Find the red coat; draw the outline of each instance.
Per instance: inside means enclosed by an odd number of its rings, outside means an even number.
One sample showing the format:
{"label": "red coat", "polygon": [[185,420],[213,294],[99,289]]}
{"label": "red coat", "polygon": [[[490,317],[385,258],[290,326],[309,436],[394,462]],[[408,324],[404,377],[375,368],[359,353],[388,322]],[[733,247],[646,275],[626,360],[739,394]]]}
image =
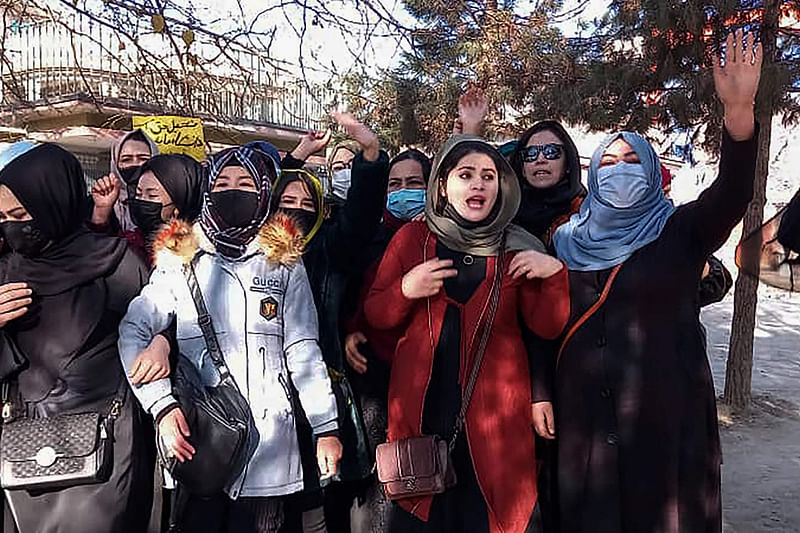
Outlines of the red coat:
{"label": "red coat", "polygon": [[[518,317],[522,315],[528,327],[543,338],[553,339],[561,334],[570,312],[567,270],[563,268],[559,273],[545,280],[522,281],[504,275],[497,313],[481,370],[466,418],[466,433],[477,478],[486,501],[492,533],[521,533],[525,530],[537,500],[534,436],[531,420],[531,391],[528,358],[522,339]],[[408,223],[398,232],[389,245],[365,304],[368,319],[375,328],[388,329],[405,325],[405,334],[398,344],[393,360],[389,394],[389,441],[421,435],[424,401],[433,366],[434,353],[448,304],[456,304],[442,292],[430,300],[430,321],[425,300],[409,300],[402,295],[401,285],[403,276],[414,267],[436,256],[436,239],[424,223]],[[461,380],[466,381],[465,354],[470,353],[478,323],[486,307],[497,260],[493,256],[487,260],[487,277],[466,305],[461,306],[463,323],[462,332],[469,332],[471,337],[462,339]],[[431,497],[400,502],[403,507],[423,520],[427,520],[432,502]],[[509,253],[502,268],[506,270],[513,256]]]}

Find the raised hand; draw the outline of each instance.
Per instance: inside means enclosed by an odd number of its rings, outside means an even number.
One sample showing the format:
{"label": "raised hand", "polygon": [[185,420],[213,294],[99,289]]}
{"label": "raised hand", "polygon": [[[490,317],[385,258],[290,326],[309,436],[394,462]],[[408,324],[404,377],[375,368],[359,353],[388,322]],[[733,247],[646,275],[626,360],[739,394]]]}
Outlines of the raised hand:
{"label": "raised hand", "polygon": [[723,105],[725,114],[725,127],[734,140],[746,140],[752,137],[754,130],[754,104],[759,85],[763,55],[763,45],[756,43],[753,35],[737,30],[728,35],[725,46],[726,54],[724,67],[720,55],[715,58],[713,70],[713,74],[716,92]]}
{"label": "raised hand", "polygon": [[331,129],[324,131],[313,131],[308,133],[302,137],[299,143],[292,152],[291,155],[299,160],[304,161],[313,154],[324,150],[330,142],[332,135]]}
{"label": "raised hand", "polygon": [[121,184],[119,179],[111,175],[108,175],[96,181],[91,191],[95,207],[112,209],[114,205],[119,197],[121,188]]}
{"label": "raised hand", "polygon": [[458,275],[458,271],[452,268],[453,264],[452,260],[434,258],[416,266],[405,275],[402,280],[402,292],[405,297],[409,299],[419,299],[436,295],[442,289],[445,279],[454,277]]}
{"label": "raised hand", "polygon": [[93,199],[94,205],[91,222],[98,225],[103,225],[107,223],[109,219],[114,206],[120,195],[121,187],[121,183],[119,179],[112,175],[108,175],[96,181],[92,188],[91,193]]}
{"label": "raised hand", "polygon": [[464,133],[464,130],[463,125],[460,120],[461,119],[455,118],[454,121],[453,126],[452,135],[459,135]]}
{"label": "raised hand", "polygon": [[373,162],[378,159],[380,152],[380,145],[378,137],[371,129],[359,121],[351,113],[345,113],[335,112],[330,115],[345,131],[349,138],[353,139],[361,146],[365,160]]}
{"label": "raised hand", "polygon": [[467,90],[464,94],[459,97],[458,106],[459,121],[461,125],[461,132],[465,134],[480,135],[482,130],[485,119],[488,112],[488,103],[483,92],[479,89],[474,87]]}

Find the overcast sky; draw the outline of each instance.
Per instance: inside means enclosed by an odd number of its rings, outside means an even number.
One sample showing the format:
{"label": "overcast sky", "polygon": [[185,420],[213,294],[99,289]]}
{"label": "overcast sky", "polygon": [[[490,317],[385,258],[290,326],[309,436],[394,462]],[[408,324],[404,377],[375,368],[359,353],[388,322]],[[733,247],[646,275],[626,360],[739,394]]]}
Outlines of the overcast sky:
{"label": "overcast sky", "polygon": [[[343,74],[352,68],[356,57],[377,71],[395,66],[399,63],[404,43],[395,36],[386,35],[391,31],[386,26],[377,28],[378,35],[345,35],[335,26],[315,26],[310,15],[304,20],[303,11],[297,7],[277,8],[258,19],[257,28],[261,30],[276,27],[276,35],[269,56],[297,65],[303,64],[307,68],[306,77],[328,80],[332,73]],[[191,0],[202,19],[215,20],[220,29],[233,24],[251,24],[256,15],[271,5],[277,5],[279,1],[240,0],[245,12],[240,12],[238,3],[234,0]],[[343,20],[361,20],[365,13],[356,11],[353,0],[306,0],[306,4],[312,6],[323,4]],[[414,26],[414,20],[403,9],[401,0],[382,0],[378,5],[383,5],[392,17],[409,27]],[[603,14],[607,8],[608,0],[592,0],[580,18],[589,21]],[[563,24],[562,29],[566,35],[575,35],[578,20],[574,19]],[[535,5],[536,1],[521,1],[517,11],[527,14]],[[565,0],[565,11],[572,10],[580,0]],[[304,32],[302,49],[300,35]]]}

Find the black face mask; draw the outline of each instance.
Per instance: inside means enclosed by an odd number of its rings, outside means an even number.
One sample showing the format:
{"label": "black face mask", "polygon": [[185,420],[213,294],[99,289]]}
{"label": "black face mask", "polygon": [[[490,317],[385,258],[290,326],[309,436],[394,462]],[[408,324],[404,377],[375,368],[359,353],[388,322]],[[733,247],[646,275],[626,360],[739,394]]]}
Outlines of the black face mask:
{"label": "black face mask", "polygon": [[123,181],[129,186],[134,185],[135,179],[137,174],[141,167],[130,167],[122,169],[118,169],[119,174]]}
{"label": "black face mask", "polygon": [[227,191],[214,192],[210,195],[215,211],[227,226],[225,229],[230,228],[243,228],[248,226],[252,222],[255,217],[258,206],[258,194],[254,192],[249,192],[238,190],[225,190]]}
{"label": "black face mask", "polygon": [[160,203],[138,199],[133,199],[129,201],[129,206],[132,219],[141,230],[147,235],[151,235],[158,231],[161,226],[165,223],[161,216],[162,210],[165,206]]}
{"label": "black face mask", "polygon": [[38,229],[33,220],[27,221],[7,221],[0,224],[4,235],[5,241],[12,250],[26,257],[35,257],[52,242]]}
{"label": "black face mask", "polygon": [[280,208],[278,211],[287,215],[293,219],[302,233],[307,236],[311,231],[316,223],[317,219],[317,215],[315,212],[304,209],[290,208]]}

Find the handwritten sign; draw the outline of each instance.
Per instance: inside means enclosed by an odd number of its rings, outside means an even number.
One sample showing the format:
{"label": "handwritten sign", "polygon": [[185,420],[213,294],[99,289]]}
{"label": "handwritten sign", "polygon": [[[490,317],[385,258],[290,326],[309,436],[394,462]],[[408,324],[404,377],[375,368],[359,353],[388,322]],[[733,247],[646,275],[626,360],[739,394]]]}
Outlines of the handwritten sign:
{"label": "handwritten sign", "polygon": [[133,129],[141,129],[155,142],[162,154],[186,154],[201,162],[206,159],[205,143],[202,120],[197,118],[170,116],[133,116]]}

